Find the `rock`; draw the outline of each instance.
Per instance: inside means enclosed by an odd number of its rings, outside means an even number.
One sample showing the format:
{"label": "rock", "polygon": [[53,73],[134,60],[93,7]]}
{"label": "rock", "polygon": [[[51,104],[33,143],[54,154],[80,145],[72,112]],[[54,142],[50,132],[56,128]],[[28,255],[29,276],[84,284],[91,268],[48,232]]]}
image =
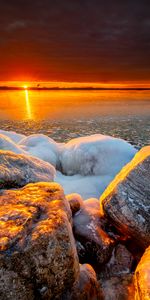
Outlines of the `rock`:
{"label": "rock", "polygon": [[136,269],[134,278],[135,288],[135,300],[149,300],[150,298],[150,245],[146,250],[139,263]]}
{"label": "rock", "polygon": [[71,216],[71,211],[68,202],[65,198],[62,188],[57,183],[37,183],[35,184],[30,184],[21,189],[15,190],[5,190],[1,191],[0,202],[0,299],[3,300],[14,300],[41,299],[59,299],[66,289],[70,289],[78,278],[79,274],[79,264],[74,239],[70,222]]}
{"label": "rock", "polygon": [[39,159],[21,154],[16,154],[12,152],[8,151],[1,151],[0,149],[0,187],[1,189],[8,188],[14,188],[21,187],[29,183],[33,183],[42,181],[45,182],[49,182],[54,180],[55,171],[54,167],[47,163]]}
{"label": "rock", "polygon": [[101,283],[103,295],[103,299],[106,300],[133,300],[134,298],[134,288],[132,284],[132,276],[131,274],[127,274],[121,277],[119,276],[112,277],[106,280]]}
{"label": "rock", "polygon": [[63,299],[64,300],[99,300],[103,299],[102,294],[102,290],[101,292],[100,286],[97,280],[95,271],[94,270],[90,265],[86,264],[80,266],[80,273],[79,278],[75,283],[71,292],[71,294],[65,295]]}
{"label": "rock", "polygon": [[[104,300],[126,300],[132,300],[133,293],[132,288],[132,268],[134,259],[133,258],[132,254],[128,251],[124,245],[120,244],[117,244],[113,250],[112,255],[108,263],[100,268],[98,275],[102,289],[104,297]],[[130,297],[131,294],[131,299]]]}
{"label": "rock", "polygon": [[83,244],[82,244],[78,241],[76,239],[76,247],[79,258],[80,259],[80,263],[85,263],[85,259],[87,254],[86,249]]}
{"label": "rock", "polygon": [[[86,261],[90,262],[91,264],[94,260],[95,261],[100,264],[104,264],[103,263],[108,261],[111,255],[112,250],[114,245],[114,240],[110,238],[107,234],[102,228],[102,226],[100,216],[99,201],[96,199],[89,199],[85,201],[84,200],[82,208],[74,215],[73,220],[73,229],[75,237],[75,238],[85,250],[86,255],[87,257],[85,257]],[[80,255],[80,251],[78,254]]]}
{"label": "rock", "polygon": [[134,260],[133,256],[132,255],[127,249],[124,245],[119,244],[113,249],[112,254],[112,255],[108,263],[104,266],[103,270],[101,270],[103,279],[104,277],[109,278],[113,276],[120,276],[125,274],[129,274],[131,273]]}
{"label": "rock", "polygon": [[140,247],[144,249],[150,244],[150,223],[149,219],[150,213],[150,146],[144,148],[136,154],[134,158],[130,163],[125,166],[108,187],[103,194],[100,199],[101,210],[101,214],[106,218],[125,236],[132,239]]}
{"label": "rock", "polygon": [[73,215],[78,211],[79,211],[82,205],[83,205],[83,201],[82,197],[78,194],[76,193],[72,193],[74,194],[68,194],[66,197],[66,198],[69,202],[71,210]]}

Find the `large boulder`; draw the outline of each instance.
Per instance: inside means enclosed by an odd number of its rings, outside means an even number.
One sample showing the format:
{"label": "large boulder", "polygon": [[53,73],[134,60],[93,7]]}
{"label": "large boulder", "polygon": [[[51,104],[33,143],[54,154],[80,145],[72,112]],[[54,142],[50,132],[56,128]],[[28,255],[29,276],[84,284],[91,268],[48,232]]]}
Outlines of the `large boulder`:
{"label": "large boulder", "polygon": [[146,250],[139,263],[136,269],[134,277],[135,289],[135,300],[146,300],[150,299],[150,245]]}
{"label": "large boulder", "polygon": [[8,151],[4,151],[0,150],[0,188],[12,188],[21,187],[29,183],[42,182],[49,182],[54,180],[55,172],[55,170],[53,166],[37,158],[32,157],[24,155],[25,154],[16,154],[12,152]]}
{"label": "large boulder", "polygon": [[71,211],[68,202],[65,198],[62,188],[57,183],[37,183],[35,184],[30,184],[21,189],[15,190],[5,190],[1,191],[0,202],[0,299],[4,300],[51,299],[61,299],[61,295],[67,290],[72,288],[79,275],[79,263],[72,231],[71,225],[69,221],[71,218]]}
{"label": "large boulder", "polygon": [[150,146],[145,147],[137,153],[132,161],[124,167],[108,187],[103,194],[100,199],[101,215],[108,219],[122,234],[128,238],[132,238],[141,248],[146,248],[150,243],[150,177]]}
{"label": "large boulder", "polygon": [[82,261],[95,262],[102,264],[108,261],[111,255],[114,244],[114,240],[109,237],[106,232],[102,229],[102,225],[100,217],[99,201],[96,199],[89,199],[84,201],[80,209],[73,217],[73,227],[74,235],[77,241],[77,245],[78,253]]}

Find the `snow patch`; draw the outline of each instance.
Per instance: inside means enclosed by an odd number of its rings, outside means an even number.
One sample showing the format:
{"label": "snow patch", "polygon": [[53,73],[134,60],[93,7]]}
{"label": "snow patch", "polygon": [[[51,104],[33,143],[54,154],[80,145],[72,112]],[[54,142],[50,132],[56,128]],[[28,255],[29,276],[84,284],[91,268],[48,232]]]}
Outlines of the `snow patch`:
{"label": "snow patch", "polygon": [[10,138],[13,142],[17,143],[22,139],[26,136],[25,135],[16,133],[17,132],[10,131],[0,130],[0,134],[6,135],[5,136]]}
{"label": "snow patch", "polygon": [[79,193],[84,199],[93,198],[91,197],[99,198],[100,196],[108,185],[113,179],[116,174],[120,171],[122,167],[132,159],[136,152],[135,148],[124,140],[104,135],[98,134],[90,136],[76,138],[66,143],[57,143],[52,139],[42,134],[34,134],[27,137],[13,132],[1,131],[0,138],[0,149],[5,150],[9,150],[18,154],[22,153],[26,155],[30,155],[36,157],[53,165],[57,169],[55,181],[61,184],[66,194]]}
{"label": "snow patch", "polygon": [[22,149],[31,155],[39,158],[53,165],[53,166],[58,168],[60,163],[59,162],[59,153],[61,149],[62,145],[57,143],[52,139],[42,134],[33,134],[21,140],[19,143],[20,148]]}
{"label": "snow patch", "polygon": [[62,167],[63,172],[67,175],[72,175],[79,174],[85,176],[90,175],[113,176],[117,174],[123,166],[131,160],[134,155],[135,155],[136,151],[132,145],[123,140],[116,138],[99,134],[95,134],[90,136],[77,138],[70,141],[66,143],[61,154],[60,159]]}
{"label": "snow patch", "polygon": [[6,135],[2,134],[0,134],[0,150],[8,150],[13,152],[17,154],[21,154],[26,153],[14,142],[13,141],[13,140]]}

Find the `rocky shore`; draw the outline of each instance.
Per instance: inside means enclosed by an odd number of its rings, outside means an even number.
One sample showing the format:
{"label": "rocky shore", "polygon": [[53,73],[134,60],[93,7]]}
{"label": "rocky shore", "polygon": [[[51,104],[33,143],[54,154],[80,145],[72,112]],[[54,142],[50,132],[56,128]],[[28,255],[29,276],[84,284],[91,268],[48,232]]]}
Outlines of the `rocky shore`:
{"label": "rocky shore", "polygon": [[[150,154],[150,146],[144,147],[137,153],[129,146],[117,140],[117,153],[112,139],[107,139],[108,143],[104,144],[104,138],[94,137],[90,141],[84,140],[84,145],[75,141],[65,146],[60,144],[59,151],[57,144],[44,138],[42,142],[38,141],[38,145],[43,146],[43,150],[38,152],[30,139],[23,136],[13,135],[13,139],[3,134],[1,138],[0,149],[0,300],[6,300],[49,299],[68,300],[150,300]],[[66,193],[61,185],[56,182],[57,172],[61,172],[68,180],[67,184],[70,185],[70,177],[76,178],[78,173],[78,182],[82,188],[83,181],[86,177],[87,190],[90,180],[97,183],[97,179],[101,180],[104,176],[111,177],[106,187],[98,199],[94,196],[86,199],[81,196],[76,185],[76,193]],[[109,174],[102,164],[105,159],[105,166],[109,165]],[[82,156],[81,150],[86,152],[86,158]],[[88,146],[93,152],[87,152]],[[97,154],[92,161],[93,153]],[[105,145],[110,147],[107,152]],[[51,142],[51,147],[46,148]],[[46,155],[42,154],[46,149]]]}

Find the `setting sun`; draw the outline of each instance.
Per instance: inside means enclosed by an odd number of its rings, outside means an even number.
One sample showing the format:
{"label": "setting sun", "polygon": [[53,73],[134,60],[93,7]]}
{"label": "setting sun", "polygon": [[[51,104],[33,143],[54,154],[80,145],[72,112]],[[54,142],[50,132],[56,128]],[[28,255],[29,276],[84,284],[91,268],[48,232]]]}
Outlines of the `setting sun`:
{"label": "setting sun", "polygon": [[28,86],[26,85],[23,86],[24,89],[28,89]]}

